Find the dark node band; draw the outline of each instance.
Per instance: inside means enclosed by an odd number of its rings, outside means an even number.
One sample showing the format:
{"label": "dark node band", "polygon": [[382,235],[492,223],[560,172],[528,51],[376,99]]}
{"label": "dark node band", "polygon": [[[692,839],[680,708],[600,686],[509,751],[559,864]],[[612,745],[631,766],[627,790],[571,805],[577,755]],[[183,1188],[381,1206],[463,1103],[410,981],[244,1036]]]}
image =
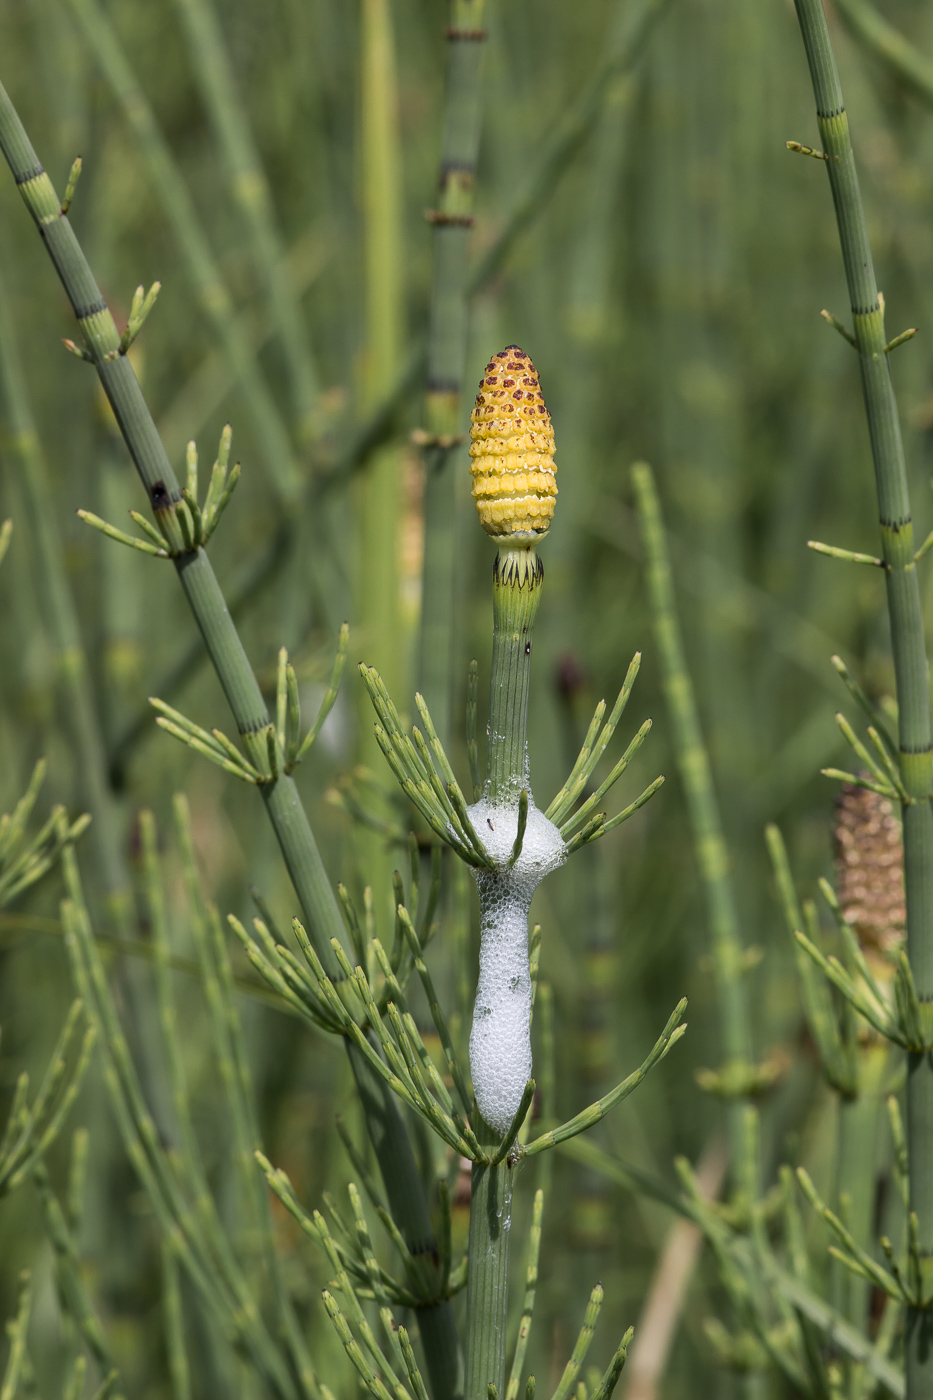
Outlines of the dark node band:
{"label": "dark node band", "polygon": [[271,726],[271,720],[266,716],[252,721],[244,727],[238,727],[238,731],[241,736],[253,735],[258,734],[265,730]]}
{"label": "dark node band", "polygon": [[15,175],[15,182],[18,187],[26,183],[45,173],[44,167],[37,163],[35,166],[22,173]]}
{"label": "dark node band", "polygon": [[[493,578],[494,584],[509,586],[517,585],[520,592],[527,581],[532,589],[542,583],[544,575],[543,561],[536,555],[532,572],[523,566],[519,568],[514,558],[510,557],[504,565],[498,551],[493,562]],[[509,544],[509,537],[501,537],[501,544]],[[516,539],[515,544],[522,543]]]}
{"label": "dark node band", "polygon": [[424,210],[424,217],[430,224],[470,228],[474,225],[475,220],[473,214],[450,214],[437,210]]}
{"label": "dark node band", "polygon": [[96,302],[85,306],[75,306],[75,315],[78,320],[83,320],[107,310],[107,304],[102,298]]}
{"label": "dark node band", "polygon": [[449,159],[442,162],[440,168],[440,178],[442,185],[446,176],[453,174],[466,174],[472,177],[475,173],[476,165],[475,161],[459,159]]}

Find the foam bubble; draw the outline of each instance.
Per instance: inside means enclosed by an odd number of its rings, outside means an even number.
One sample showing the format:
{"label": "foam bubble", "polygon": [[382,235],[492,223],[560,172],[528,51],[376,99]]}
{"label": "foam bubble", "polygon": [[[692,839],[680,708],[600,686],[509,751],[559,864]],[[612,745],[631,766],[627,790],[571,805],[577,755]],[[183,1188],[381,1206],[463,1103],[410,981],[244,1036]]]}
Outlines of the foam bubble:
{"label": "foam bubble", "polygon": [[[528,957],[528,917],[531,899],[540,881],[565,860],[566,846],[556,826],[536,808],[529,793],[528,817],[521,854],[513,869],[474,870],[480,901],[481,927],[480,964],[469,1049],[473,1087],[480,1113],[490,1126],[504,1136],[518,1108],[532,1069],[530,1032],[531,990]],[[518,804],[494,805],[484,797],[467,810],[488,854],[502,867],[510,858],[518,827]]]}

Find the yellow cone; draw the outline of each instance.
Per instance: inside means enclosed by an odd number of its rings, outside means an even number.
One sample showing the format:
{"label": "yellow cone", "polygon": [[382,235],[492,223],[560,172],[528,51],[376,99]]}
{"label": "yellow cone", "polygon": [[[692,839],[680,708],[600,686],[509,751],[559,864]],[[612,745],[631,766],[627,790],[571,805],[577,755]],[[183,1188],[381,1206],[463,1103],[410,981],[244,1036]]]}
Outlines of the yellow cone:
{"label": "yellow cone", "polygon": [[550,416],[545,405],[536,370],[529,356],[517,346],[509,346],[491,358],[479,387],[471,417],[472,491],[482,526],[492,536],[534,541],[543,537],[551,525],[557,492],[554,461],[555,441]]}

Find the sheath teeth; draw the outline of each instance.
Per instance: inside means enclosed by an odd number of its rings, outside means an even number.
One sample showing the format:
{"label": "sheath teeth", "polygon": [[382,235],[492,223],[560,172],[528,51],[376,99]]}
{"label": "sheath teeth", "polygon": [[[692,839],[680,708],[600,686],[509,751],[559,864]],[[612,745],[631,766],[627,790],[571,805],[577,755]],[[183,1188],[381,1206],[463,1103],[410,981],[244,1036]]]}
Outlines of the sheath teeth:
{"label": "sheath teeth", "polygon": [[538,540],[550,527],[557,490],[555,476],[553,427],[531,358],[517,346],[510,346],[493,356],[484,372],[471,417],[472,492],[483,528],[494,537],[512,536]]}

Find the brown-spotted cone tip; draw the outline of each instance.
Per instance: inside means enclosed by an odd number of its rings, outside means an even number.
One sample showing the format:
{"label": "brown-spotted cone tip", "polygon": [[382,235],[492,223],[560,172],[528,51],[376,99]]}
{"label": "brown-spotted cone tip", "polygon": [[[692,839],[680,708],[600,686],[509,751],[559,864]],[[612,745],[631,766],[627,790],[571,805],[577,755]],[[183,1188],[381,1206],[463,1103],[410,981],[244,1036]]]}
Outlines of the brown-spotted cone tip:
{"label": "brown-spotted cone tip", "polygon": [[483,528],[494,537],[509,537],[531,541],[542,538],[550,527],[557,493],[554,433],[532,360],[523,350],[512,345],[494,355],[486,367],[471,416],[472,493]]}

